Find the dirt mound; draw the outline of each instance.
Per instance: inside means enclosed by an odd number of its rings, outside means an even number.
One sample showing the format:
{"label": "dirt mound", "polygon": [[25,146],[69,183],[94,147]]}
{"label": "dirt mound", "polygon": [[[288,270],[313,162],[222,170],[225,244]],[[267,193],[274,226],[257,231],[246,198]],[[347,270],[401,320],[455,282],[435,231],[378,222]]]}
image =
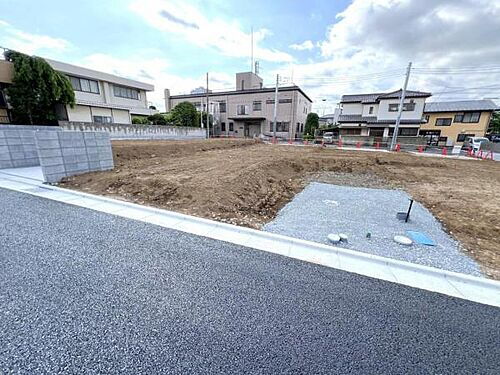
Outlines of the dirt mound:
{"label": "dirt mound", "polygon": [[314,147],[270,146],[253,141],[235,140],[202,140],[198,141],[128,141],[112,142],[116,168],[112,171],[81,175],[63,182],[64,186],[199,216],[256,228],[271,220],[282,207],[311,180],[357,186],[403,188],[441,220],[449,232],[464,244],[468,253],[480,261],[488,273],[500,279],[500,197],[497,192],[500,185],[500,163],[475,161],[428,158],[402,153],[398,154],[336,150]]}

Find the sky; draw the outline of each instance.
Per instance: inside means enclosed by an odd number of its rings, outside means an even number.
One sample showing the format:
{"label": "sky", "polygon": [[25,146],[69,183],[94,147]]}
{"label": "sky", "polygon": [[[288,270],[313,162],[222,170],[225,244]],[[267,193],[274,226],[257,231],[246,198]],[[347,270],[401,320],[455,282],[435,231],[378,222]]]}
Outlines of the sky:
{"label": "sky", "polygon": [[281,86],[297,84],[314,100],[313,108],[321,114],[332,113],[342,94],[385,92],[402,88],[407,64],[413,62],[408,89],[433,92],[432,101],[443,101],[476,98],[492,98],[500,104],[500,0],[256,0],[250,1],[224,0],[0,0],[0,46],[154,84],[156,90],[147,97],[157,107],[163,110],[163,89],[169,88],[172,94],[186,93],[205,84],[205,74],[209,73],[209,88],[215,90],[233,89],[235,85],[235,72],[251,71],[252,31],[254,59],[259,61],[260,73],[266,86],[273,86],[278,73]]}

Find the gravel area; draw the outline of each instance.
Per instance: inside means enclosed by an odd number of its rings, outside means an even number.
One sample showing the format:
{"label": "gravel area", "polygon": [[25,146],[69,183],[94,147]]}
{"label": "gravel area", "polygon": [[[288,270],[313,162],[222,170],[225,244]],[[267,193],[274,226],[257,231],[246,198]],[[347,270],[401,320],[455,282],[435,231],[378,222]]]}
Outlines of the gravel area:
{"label": "gravel area", "polygon": [[[312,241],[328,244],[327,234],[332,233],[345,233],[348,237],[348,243],[341,242],[337,246],[401,260],[477,276],[483,276],[477,263],[462,252],[460,244],[444,231],[441,225],[426,208],[414,200],[409,222],[405,223],[396,218],[396,212],[407,212],[410,197],[402,190],[377,189],[342,186],[320,183],[311,183],[278,213],[276,219],[265,225],[263,230]],[[438,245],[428,246],[415,243],[410,246],[400,245],[392,240],[395,235],[406,235],[407,230],[424,232]],[[371,233],[371,239],[366,238],[367,233]]]}
{"label": "gravel area", "polygon": [[332,269],[90,210],[0,189],[0,373],[39,374],[98,374],[186,374],[363,373],[405,374],[418,373],[499,373],[500,309]]}

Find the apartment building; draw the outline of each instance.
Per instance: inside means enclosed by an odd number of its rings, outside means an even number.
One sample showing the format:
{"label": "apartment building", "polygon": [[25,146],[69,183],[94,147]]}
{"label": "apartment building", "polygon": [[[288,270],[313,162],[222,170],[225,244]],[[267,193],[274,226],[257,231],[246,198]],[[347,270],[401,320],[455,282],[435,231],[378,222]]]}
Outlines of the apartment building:
{"label": "apartment building", "polygon": [[425,104],[424,113],[424,122],[421,126],[420,134],[426,137],[429,145],[441,145],[452,146],[458,144],[462,144],[468,137],[477,136],[484,136],[488,128],[493,111],[500,109],[492,100],[467,100],[465,101],[435,102],[430,102]]}
{"label": "apartment building", "polygon": [[[236,73],[236,90],[220,92],[208,92],[209,112],[214,113],[215,123],[213,129],[214,135],[224,135],[238,137],[254,137],[262,135],[273,136],[273,123],[275,96],[275,88],[264,88],[262,78],[252,72]],[[279,87],[278,96],[276,131],[277,138],[291,138],[300,137],[303,133],[307,115],[311,110],[312,100],[297,86]],[[207,93],[194,93],[186,95],[170,95],[170,89],[165,89],[165,102],[166,110],[169,111],[179,103],[187,101],[193,103],[197,109],[205,111],[207,107],[206,98]]]}
{"label": "apartment building", "polygon": [[[147,92],[155,90],[153,85],[121,77],[106,73],[53,60],[45,59],[54,69],[66,75],[69,79],[75,92],[76,105],[72,108],[68,106],[58,109],[58,114],[60,121],[65,121],[83,123],[107,123],[130,124],[133,116],[148,116],[158,111],[149,109],[147,98]],[[12,83],[13,71],[13,64],[6,61],[0,60],[0,90]],[[10,122],[8,111],[8,104],[4,95],[0,93],[0,122]]]}
{"label": "apartment building", "polygon": [[[349,136],[367,136],[374,137],[375,140],[381,140],[384,138],[392,137],[397,117],[401,94],[401,90],[388,93],[379,93],[348,95],[343,95],[340,104],[340,111],[337,122],[339,126],[340,135]],[[418,136],[423,114],[426,99],[432,95],[426,92],[407,90],[403,107],[398,135],[410,137]]]}

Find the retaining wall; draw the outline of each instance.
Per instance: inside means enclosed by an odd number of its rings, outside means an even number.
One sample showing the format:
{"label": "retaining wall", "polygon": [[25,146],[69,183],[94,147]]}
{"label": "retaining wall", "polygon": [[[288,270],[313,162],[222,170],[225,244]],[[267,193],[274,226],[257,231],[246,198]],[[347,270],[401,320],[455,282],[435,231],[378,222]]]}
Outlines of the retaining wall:
{"label": "retaining wall", "polygon": [[206,130],[201,128],[153,125],[118,124],[103,124],[89,123],[67,122],[60,122],[60,127],[64,130],[105,132],[109,133],[111,140],[130,139],[169,139],[173,140],[190,139],[201,139],[206,138]]}
{"label": "retaining wall", "polygon": [[28,167],[40,165],[38,154],[35,142],[35,132],[42,131],[47,131],[52,133],[56,133],[61,130],[59,127],[47,126],[11,125],[0,125],[0,169],[7,168]]}
{"label": "retaining wall", "polygon": [[46,182],[52,183],[60,181],[63,177],[67,177],[93,171],[100,171],[113,169],[114,165],[110,137],[108,133],[102,132],[96,132],[70,131],[64,132],[36,131],[35,136],[36,146],[38,151],[39,159]]}

